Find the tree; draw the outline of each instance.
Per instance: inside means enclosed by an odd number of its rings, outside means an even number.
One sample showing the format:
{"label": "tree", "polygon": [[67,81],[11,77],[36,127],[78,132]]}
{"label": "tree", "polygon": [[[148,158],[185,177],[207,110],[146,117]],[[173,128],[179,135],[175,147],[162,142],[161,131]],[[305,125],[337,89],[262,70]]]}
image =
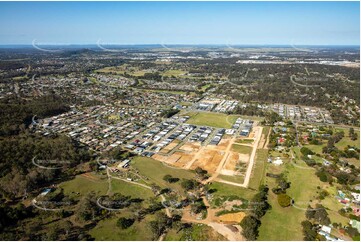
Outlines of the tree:
{"label": "tree", "polygon": [[256,240],[256,239],[258,235],[258,228],[260,224],[260,222],[256,217],[252,216],[247,216],[243,218],[243,219],[240,223],[241,228],[242,226],[242,235],[248,240]]}
{"label": "tree", "polygon": [[313,151],[306,147],[302,147],[300,151],[301,151],[301,152],[304,156],[313,155],[315,154]]}
{"label": "tree", "polygon": [[307,219],[310,220],[314,218],[315,214],[315,210],[309,205],[307,209],[305,214]]}
{"label": "tree", "polygon": [[165,181],[169,183],[174,183],[179,181],[179,178],[175,178],[168,174],[164,176],[163,179]]}
{"label": "tree", "polygon": [[325,225],[329,225],[331,222],[328,216],[328,214],[326,210],[322,205],[318,204],[317,203],[315,210],[314,219],[319,223]]}
{"label": "tree", "polygon": [[315,241],[316,239],[317,233],[314,228],[311,222],[306,220],[304,221],[302,221],[301,224],[303,228],[303,230],[304,240],[309,241]]}
{"label": "tree", "polygon": [[167,217],[164,213],[159,213],[161,214],[157,214],[157,216],[155,220],[149,222],[149,225],[151,230],[153,234],[153,238],[156,239],[172,224],[172,219]]}
{"label": "tree", "polygon": [[259,189],[259,191],[257,194],[256,193],[252,199],[252,211],[254,216],[259,219],[263,216],[270,207],[269,203],[267,201],[267,196],[269,188],[266,186],[262,185]]}
{"label": "tree", "polygon": [[76,217],[82,221],[95,220],[96,216],[100,214],[100,209],[97,205],[95,200],[96,196],[97,195],[93,192],[91,192],[86,195],[86,196],[82,198],[78,204],[78,208],[76,211]]}
{"label": "tree", "polygon": [[352,238],[358,235],[358,236],[360,235],[357,229],[350,226],[347,226],[345,230],[348,235]]}
{"label": "tree", "polygon": [[187,191],[195,189],[198,185],[198,182],[194,180],[184,179],[183,180],[181,183],[182,188],[186,190]]}
{"label": "tree", "polygon": [[290,206],[291,200],[291,199],[287,194],[283,193],[282,194],[278,194],[277,198],[279,205],[283,207],[287,207]]}
{"label": "tree", "polygon": [[133,224],[135,220],[131,218],[128,218],[122,217],[118,219],[117,222],[117,226],[121,228],[122,229],[126,229],[133,225]]}

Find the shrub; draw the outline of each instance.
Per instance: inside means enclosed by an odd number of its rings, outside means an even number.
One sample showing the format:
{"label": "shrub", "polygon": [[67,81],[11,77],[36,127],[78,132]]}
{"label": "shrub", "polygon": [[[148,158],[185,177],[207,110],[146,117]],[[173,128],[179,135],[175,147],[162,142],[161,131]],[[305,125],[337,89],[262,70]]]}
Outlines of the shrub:
{"label": "shrub", "polygon": [[283,207],[287,207],[290,206],[291,202],[291,198],[286,194],[278,194],[277,198],[278,200],[279,205]]}
{"label": "shrub", "polygon": [[121,228],[121,229],[125,229],[130,227],[134,222],[134,219],[121,217],[122,218],[119,218],[117,222],[117,226]]}

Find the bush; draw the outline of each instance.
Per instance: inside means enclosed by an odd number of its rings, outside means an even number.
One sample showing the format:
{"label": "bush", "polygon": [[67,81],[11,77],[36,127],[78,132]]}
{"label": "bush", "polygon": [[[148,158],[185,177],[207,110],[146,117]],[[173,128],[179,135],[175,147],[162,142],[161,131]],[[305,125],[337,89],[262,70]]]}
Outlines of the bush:
{"label": "bush", "polygon": [[318,171],[317,173],[316,171],[316,175],[319,177],[320,181],[325,182],[329,181],[328,180],[328,177],[326,172],[322,171]]}
{"label": "bush", "polygon": [[291,198],[286,194],[278,194],[277,198],[278,200],[279,205],[283,207],[287,207],[290,206],[291,202]]}
{"label": "bush", "polygon": [[122,217],[120,218],[119,218],[117,222],[117,226],[121,228],[121,229],[125,229],[130,227],[134,222],[134,219],[126,218]]}
{"label": "bush", "polygon": [[301,153],[305,156],[310,155],[314,155],[315,153],[313,151],[306,147],[302,147],[300,151],[301,151]]}
{"label": "bush", "polygon": [[240,226],[242,227],[242,235],[248,240],[256,240],[256,239],[258,235],[258,228],[260,224],[260,221],[256,218],[253,216],[247,216],[240,222]]}

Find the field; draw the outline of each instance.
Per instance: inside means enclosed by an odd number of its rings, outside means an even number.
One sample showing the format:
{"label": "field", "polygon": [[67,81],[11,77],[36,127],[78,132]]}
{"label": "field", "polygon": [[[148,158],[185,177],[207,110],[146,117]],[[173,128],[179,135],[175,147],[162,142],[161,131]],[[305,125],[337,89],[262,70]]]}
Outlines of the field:
{"label": "field", "polygon": [[152,233],[148,225],[148,221],[152,220],[153,215],[148,215],[141,222],[136,221],[130,228],[125,229],[121,229],[116,226],[117,219],[120,217],[127,217],[133,215],[129,212],[123,212],[116,214],[119,216],[114,216],[110,218],[100,221],[94,228],[90,230],[89,234],[96,240],[123,240],[127,241],[142,240],[152,240]]}
{"label": "field", "polygon": [[212,182],[211,186],[209,187],[213,190],[212,194],[213,198],[211,202],[212,206],[216,204],[214,203],[217,198],[225,198],[229,197],[233,195],[249,200],[253,199],[252,198],[256,193],[256,191],[244,188],[226,184],[218,182]]}
{"label": "field", "polygon": [[342,150],[346,147],[348,146],[346,145],[354,146],[358,148],[360,148],[360,133],[358,129],[359,128],[355,128],[355,133],[359,134],[358,135],[357,139],[353,141],[349,136],[349,129],[343,128],[336,128],[336,131],[344,131],[345,135],[339,142],[335,144],[336,147]]}
{"label": "field", "polygon": [[258,189],[259,187],[263,182],[262,182],[265,175],[265,171],[266,161],[267,163],[268,150],[264,149],[257,149],[255,160],[255,162],[250,180],[249,187],[252,189]]}
{"label": "field", "polygon": [[79,195],[83,196],[90,192],[94,191],[94,192],[101,195],[106,194],[108,188],[108,184],[107,179],[103,178],[102,180],[98,175],[94,175],[90,173],[89,173],[77,176],[72,180],[64,182],[60,184],[60,187],[64,189],[64,194],[67,195],[72,196],[76,193],[79,193]]}
{"label": "field", "polygon": [[199,112],[189,112],[182,115],[185,116],[190,116],[190,119],[186,122],[190,124],[209,126],[219,128],[231,128],[234,123],[239,116],[237,115],[229,115],[221,113],[217,113]]}
{"label": "field", "polygon": [[170,184],[163,180],[163,177],[168,174],[174,177],[182,179],[190,179],[194,178],[194,173],[191,171],[182,169],[172,168],[165,165],[158,161],[151,158],[143,157],[135,157],[132,161],[132,166],[138,169],[141,174],[149,178],[150,182],[153,182],[164,188],[169,187],[175,189],[181,189],[179,184],[177,183]]}
{"label": "field", "polygon": [[226,175],[220,175],[217,177],[223,180],[237,183],[242,184],[243,184],[244,180],[244,176],[234,175],[230,176]]}
{"label": "field", "polygon": [[246,154],[250,155],[252,151],[252,147],[248,146],[241,145],[235,144],[233,144],[232,147],[232,151],[234,151],[242,154]]}
{"label": "field", "polygon": [[124,181],[116,179],[112,179],[111,184],[111,192],[114,193],[121,193],[121,194],[130,196],[134,198],[141,198],[146,199],[154,196],[153,192],[149,189],[134,184],[128,183]]}
{"label": "field", "polygon": [[[269,196],[269,202],[272,207],[261,220],[262,224],[260,228],[259,236],[258,240],[301,240],[303,239],[301,222],[306,219],[305,216],[305,210],[309,204],[320,203],[325,206],[332,222],[341,222],[346,226],[347,220],[337,213],[339,206],[338,201],[334,199],[334,195],[330,195],[324,200],[318,200],[317,198],[319,190],[318,188],[327,190],[331,189],[330,184],[321,182],[315,174],[315,169],[302,169],[291,164],[287,164],[277,167],[267,162],[266,167],[267,172],[278,174],[285,171],[287,175],[287,180],[291,183],[291,187],[287,190],[287,194],[295,200],[295,206],[283,208],[278,204],[276,195],[271,190],[276,184],[275,178],[265,177],[265,183],[270,187]],[[272,224],[272,230],[268,229],[270,224]]]}

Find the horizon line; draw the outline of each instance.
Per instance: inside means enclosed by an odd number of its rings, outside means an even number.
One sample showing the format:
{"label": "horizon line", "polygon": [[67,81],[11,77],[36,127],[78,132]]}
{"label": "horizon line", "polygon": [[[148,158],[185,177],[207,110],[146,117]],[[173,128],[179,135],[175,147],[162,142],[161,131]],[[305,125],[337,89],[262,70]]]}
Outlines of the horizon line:
{"label": "horizon line", "polygon": [[[174,44],[154,43],[150,43],[128,44],[111,44],[83,43],[65,44],[67,43],[57,44],[44,44],[38,43],[37,46],[100,46],[98,45],[105,46],[142,46],[146,45],[151,46],[157,45],[162,46],[231,46],[229,47],[236,46],[291,46],[289,47],[296,46],[360,46],[360,44],[295,44],[242,44],[225,44],[227,43],[221,44],[205,44],[207,43],[196,44],[178,43]],[[34,44],[30,44],[26,43],[28,44],[0,44],[0,46],[29,46],[33,48]]]}

